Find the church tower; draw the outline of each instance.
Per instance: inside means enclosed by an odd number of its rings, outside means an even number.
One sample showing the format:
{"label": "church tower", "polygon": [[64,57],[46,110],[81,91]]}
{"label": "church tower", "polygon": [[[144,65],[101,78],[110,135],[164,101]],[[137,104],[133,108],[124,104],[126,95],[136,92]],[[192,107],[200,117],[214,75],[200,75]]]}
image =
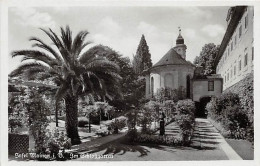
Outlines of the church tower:
{"label": "church tower", "polygon": [[185,44],[184,45],[184,40],[181,34],[181,30],[179,26],[179,35],[177,39],[176,40],[176,45],[173,49],[179,54],[183,57],[182,58],[186,60],[186,50],[187,48]]}

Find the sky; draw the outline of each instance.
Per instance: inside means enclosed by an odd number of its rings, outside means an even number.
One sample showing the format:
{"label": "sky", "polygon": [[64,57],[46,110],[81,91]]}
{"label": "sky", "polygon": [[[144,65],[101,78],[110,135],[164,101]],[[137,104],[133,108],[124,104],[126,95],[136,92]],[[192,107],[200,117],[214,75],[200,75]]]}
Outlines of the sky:
{"label": "sky", "polygon": [[[80,30],[86,30],[90,33],[85,40],[94,42],[89,47],[99,44],[105,45],[110,47],[124,56],[132,58],[136,51],[142,35],[144,34],[150,51],[153,64],[160,60],[170,48],[174,47],[179,32],[177,27],[181,27],[183,37],[187,46],[186,59],[193,62],[194,58],[199,55],[202,48],[205,44],[210,43],[220,44],[224,35],[227,26],[226,17],[229,6],[207,6],[201,7],[193,6],[171,7],[153,6],[149,7],[139,6],[126,6],[122,7],[106,6],[87,6],[83,7],[37,7],[31,8],[19,7],[9,7],[8,14],[8,46],[9,54],[14,50],[31,49],[32,43],[28,39],[33,36],[41,38],[47,43],[51,44],[51,42],[39,28],[52,28],[58,35],[60,32],[60,28],[69,25],[72,31],[73,35],[77,34]],[[9,73],[20,64],[20,58],[13,58],[9,55]]]}

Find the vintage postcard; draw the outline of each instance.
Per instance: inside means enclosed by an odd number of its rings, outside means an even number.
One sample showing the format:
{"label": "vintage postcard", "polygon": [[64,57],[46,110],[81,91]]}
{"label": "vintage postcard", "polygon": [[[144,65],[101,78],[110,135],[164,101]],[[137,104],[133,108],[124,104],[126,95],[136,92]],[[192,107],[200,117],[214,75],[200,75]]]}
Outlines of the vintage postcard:
{"label": "vintage postcard", "polygon": [[255,47],[259,42],[259,2],[216,1],[212,2],[200,1],[166,1],[162,2],[152,1],[74,1],[1,1],[1,165],[42,164],[69,164],[73,163],[102,164],[131,164],[127,161],[134,161],[141,165],[147,162],[156,165],[160,161],[170,165],[175,164],[184,165],[211,164],[215,165],[260,164],[257,155],[257,119],[254,110],[257,106],[257,91],[254,82],[258,82],[257,68],[259,48]]}

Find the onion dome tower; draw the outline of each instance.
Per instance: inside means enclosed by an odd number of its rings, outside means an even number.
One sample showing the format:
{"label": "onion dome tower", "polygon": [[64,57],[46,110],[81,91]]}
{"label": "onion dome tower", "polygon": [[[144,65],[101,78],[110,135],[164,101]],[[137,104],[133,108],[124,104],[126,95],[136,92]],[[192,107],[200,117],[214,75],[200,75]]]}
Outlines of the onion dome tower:
{"label": "onion dome tower", "polygon": [[181,34],[181,29],[179,26],[179,35],[176,40],[176,45],[173,49],[179,54],[180,54],[182,58],[186,60],[186,51],[187,47],[184,43],[184,39]]}

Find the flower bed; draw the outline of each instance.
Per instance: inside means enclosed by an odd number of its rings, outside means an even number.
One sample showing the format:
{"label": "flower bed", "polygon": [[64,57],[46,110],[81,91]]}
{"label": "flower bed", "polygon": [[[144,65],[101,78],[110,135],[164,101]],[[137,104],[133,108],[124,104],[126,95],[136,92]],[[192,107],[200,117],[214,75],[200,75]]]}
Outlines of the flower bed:
{"label": "flower bed", "polygon": [[134,142],[142,143],[155,144],[166,145],[171,146],[182,145],[183,143],[183,141],[179,138],[178,138],[171,136],[168,135],[164,136],[153,135],[145,134],[137,134],[136,138],[135,136]]}

